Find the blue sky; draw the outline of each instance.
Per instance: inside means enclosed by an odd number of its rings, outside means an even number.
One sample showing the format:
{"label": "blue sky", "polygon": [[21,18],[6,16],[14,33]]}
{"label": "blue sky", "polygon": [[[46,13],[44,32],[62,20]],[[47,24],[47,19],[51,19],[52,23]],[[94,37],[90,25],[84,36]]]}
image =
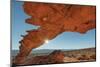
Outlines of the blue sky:
{"label": "blue sky", "polygon": [[[61,34],[52,40],[50,40],[48,44],[45,44],[35,49],[79,49],[84,48],[95,47],[95,29],[94,29],[89,31],[85,34],[81,34],[76,32],[65,32]],[[23,8],[22,9],[23,2],[17,1],[18,2],[13,1],[12,4],[12,49],[15,50],[15,49],[18,50],[19,48],[19,44],[20,46],[19,42],[22,38],[21,35],[23,35],[27,34],[25,31],[33,29],[35,29],[38,27],[25,23],[25,18],[26,20],[29,16],[28,15],[24,13]]]}

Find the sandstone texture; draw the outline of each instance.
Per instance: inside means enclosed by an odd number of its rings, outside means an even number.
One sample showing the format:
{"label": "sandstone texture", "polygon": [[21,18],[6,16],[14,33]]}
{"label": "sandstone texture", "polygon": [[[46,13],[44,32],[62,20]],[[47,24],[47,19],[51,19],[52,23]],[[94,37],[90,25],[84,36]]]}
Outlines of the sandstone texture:
{"label": "sandstone texture", "polygon": [[[96,26],[96,7],[94,6],[88,6],[76,5],[62,4],[58,4],[52,3],[54,4],[45,3],[29,2],[24,2],[23,7],[24,12],[28,15],[31,16],[25,20],[26,22],[26,23],[37,26],[41,26],[37,29],[35,29],[28,31],[27,30],[27,35],[23,36],[23,38],[20,42],[20,44],[21,44],[19,48],[20,48],[20,50],[18,54],[15,59],[14,63],[17,64],[22,64],[26,59],[32,49],[36,48],[42,45],[46,39],[50,40],[54,38],[60,34],[64,32],[78,32],[83,34],[87,32],[87,31],[95,28]],[[55,61],[57,57],[59,60],[63,58],[63,55],[62,58],[58,58],[61,56],[54,55],[51,59],[55,59]],[[37,59],[38,61],[38,58],[36,56],[36,58],[32,60],[34,60]],[[43,59],[47,57],[41,57]],[[49,56],[52,57],[53,53],[52,55]],[[47,61],[49,60],[44,60]]]}
{"label": "sandstone texture", "polygon": [[31,65],[36,64],[34,65],[39,64],[51,64],[58,63],[62,63],[64,59],[64,53],[63,52],[59,50],[60,51],[56,50],[54,51],[50,54],[49,55],[37,56],[33,57],[29,59],[28,59],[26,63],[23,64],[26,65]]}

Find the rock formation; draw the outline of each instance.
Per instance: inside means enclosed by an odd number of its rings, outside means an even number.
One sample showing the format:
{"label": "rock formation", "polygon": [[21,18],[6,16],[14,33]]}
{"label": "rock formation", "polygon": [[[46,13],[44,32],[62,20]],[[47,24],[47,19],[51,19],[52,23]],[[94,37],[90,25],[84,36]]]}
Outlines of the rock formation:
{"label": "rock formation", "polygon": [[45,64],[58,63],[62,63],[64,58],[64,56],[63,52],[59,50],[56,50],[54,51],[50,54],[49,55],[37,56],[33,57],[29,59],[24,63],[22,64],[25,65],[31,65],[36,64],[34,65],[39,64]]}
{"label": "rock formation", "polygon": [[36,48],[42,45],[43,44],[45,39],[46,39],[50,40],[54,38],[60,34],[64,32],[74,32],[85,33],[89,30],[94,29],[96,26],[96,7],[94,6],[88,6],[76,5],[62,4],[58,4],[52,3],[54,4],[44,3],[28,2],[24,2],[23,7],[24,10],[26,14],[30,16],[27,20],[26,18],[26,23],[33,24],[31,25],[41,26],[38,29],[27,31],[29,33],[26,35],[22,37],[24,38],[20,41],[21,47],[20,45],[20,50],[18,54],[15,59],[14,63],[17,64],[22,64],[25,60],[29,54],[32,49],[35,48]]}

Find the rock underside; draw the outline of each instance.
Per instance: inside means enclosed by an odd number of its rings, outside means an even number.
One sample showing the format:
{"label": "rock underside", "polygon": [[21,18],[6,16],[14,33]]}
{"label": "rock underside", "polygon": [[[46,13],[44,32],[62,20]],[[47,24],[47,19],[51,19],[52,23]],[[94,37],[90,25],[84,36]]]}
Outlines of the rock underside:
{"label": "rock underside", "polygon": [[[19,46],[20,50],[18,54],[14,60],[15,60],[14,62],[15,64],[19,64],[23,63],[29,54],[32,50],[34,48],[36,48],[42,45],[43,45],[43,44],[46,39],[50,40],[53,39],[60,34],[64,32],[74,32],[85,33],[89,30],[94,29],[96,26],[96,9],[95,11],[96,7],[94,6],[85,6],[77,5],[61,4],[54,4],[44,3],[28,2],[24,2],[23,7],[25,13],[30,16],[27,20],[26,18],[26,23],[33,24],[31,25],[41,26],[38,29],[27,31],[28,32],[27,35],[23,36],[23,38],[20,42],[21,46],[20,47]],[[56,60],[56,58],[58,58],[60,60],[63,58],[63,55],[61,55],[62,58],[59,57],[54,57],[58,55],[55,54],[53,55],[45,56],[45,57],[40,56],[37,58],[38,57],[36,57],[31,60],[38,60],[38,58],[39,58],[43,59],[46,58],[45,61],[45,62],[49,60],[47,58],[48,56],[50,60],[48,61],[52,62],[56,62],[57,61],[53,61],[50,59]],[[39,63],[36,61],[32,61],[37,64]],[[44,63],[43,61],[39,60],[39,62]],[[58,61],[60,62],[62,61]]]}

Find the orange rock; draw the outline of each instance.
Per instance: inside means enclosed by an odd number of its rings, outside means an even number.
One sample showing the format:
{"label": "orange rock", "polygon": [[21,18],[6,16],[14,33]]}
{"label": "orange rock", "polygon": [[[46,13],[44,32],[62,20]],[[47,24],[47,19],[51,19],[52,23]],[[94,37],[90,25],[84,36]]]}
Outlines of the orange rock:
{"label": "orange rock", "polygon": [[62,63],[64,59],[64,53],[63,52],[59,50],[56,50],[53,52],[48,56],[50,60],[48,60],[54,63]]}
{"label": "orange rock", "polygon": [[35,64],[33,65],[40,64],[45,64],[58,63],[62,63],[64,59],[64,55],[62,51],[56,50],[57,51],[53,51],[51,54],[47,55],[40,56],[36,56],[26,60],[27,61],[21,64],[22,65],[30,65]]}
{"label": "orange rock", "polygon": [[[96,26],[96,7],[94,6],[86,6],[76,5],[60,4],[55,4],[43,3],[29,2],[25,2],[23,6],[25,13],[31,17],[27,19],[26,18],[26,22],[30,24],[40,26],[37,30],[36,32],[36,30],[32,30],[25,36],[24,37],[22,41],[20,41],[21,45],[20,47],[20,51],[16,58],[15,59],[16,62],[14,63],[18,64],[16,63],[23,60],[23,63],[25,59],[23,59],[23,58],[17,61],[18,58],[21,57],[27,57],[30,52],[33,48],[36,48],[42,45],[43,44],[45,39],[49,39],[50,40],[54,38],[63,32],[69,32],[67,31],[74,32],[84,33],[87,32],[89,30],[94,29]],[[59,57],[56,58],[60,59]]]}

